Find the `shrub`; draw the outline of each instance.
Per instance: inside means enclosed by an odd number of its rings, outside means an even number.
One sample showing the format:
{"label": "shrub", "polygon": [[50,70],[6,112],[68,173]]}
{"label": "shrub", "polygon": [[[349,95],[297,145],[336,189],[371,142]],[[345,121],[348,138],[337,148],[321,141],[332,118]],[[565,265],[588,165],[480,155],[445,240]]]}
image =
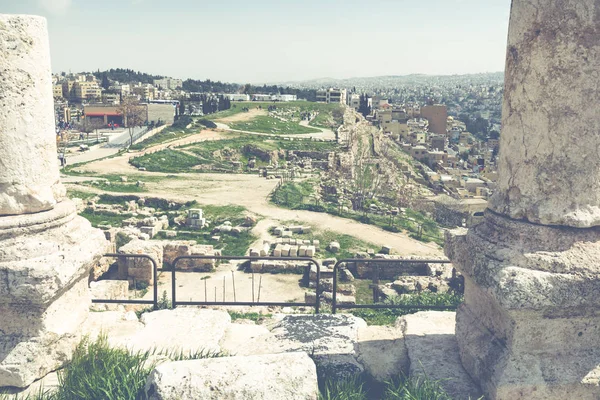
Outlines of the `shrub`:
{"label": "shrub", "polygon": [[216,128],[217,126],[214,122],[206,119],[201,119],[197,122],[204,126],[208,128]]}

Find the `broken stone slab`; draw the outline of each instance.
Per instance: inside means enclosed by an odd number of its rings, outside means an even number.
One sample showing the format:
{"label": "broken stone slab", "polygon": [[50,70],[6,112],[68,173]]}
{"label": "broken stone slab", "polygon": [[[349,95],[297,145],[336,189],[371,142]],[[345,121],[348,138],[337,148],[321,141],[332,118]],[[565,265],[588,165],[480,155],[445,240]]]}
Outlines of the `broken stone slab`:
{"label": "broken stone slab", "polygon": [[226,330],[231,323],[231,318],[227,312],[215,310],[179,307],[173,310],[160,310],[143,314],[140,320],[144,327],[133,335],[113,341],[109,339],[112,344],[125,347],[133,351],[166,350],[181,352],[188,355],[199,351],[212,352],[221,352],[219,343]]}
{"label": "broken stone slab", "polygon": [[317,314],[315,315],[277,315],[273,317],[278,320],[270,331],[281,351],[304,351],[314,356],[317,366],[337,371],[337,375],[344,377],[350,376],[363,371],[362,366],[356,361],[357,351],[358,329],[367,326],[364,320],[348,314]]}
{"label": "broken stone slab", "polygon": [[396,325],[402,329],[410,365],[409,370],[409,377],[421,377],[438,382],[450,397],[456,399],[479,399],[482,395],[481,390],[464,369],[460,360],[458,345],[455,334],[455,312],[448,312],[428,311],[407,315],[399,318]]}
{"label": "broken stone slab", "polygon": [[[89,286],[92,299],[114,300],[119,299],[128,299],[128,282],[120,280],[103,280],[96,282],[90,282]],[[98,311],[113,311],[119,309],[120,305],[118,304],[107,304],[97,303],[91,305],[91,310]]]}
{"label": "broken stone slab", "polygon": [[159,365],[148,377],[145,389],[146,394],[150,400],[188,400],[203,399],[210,400],[233,399],[279,400],[283,399],[298,400],[316,400],[318,396],[317,374],[315,364],[305,352],[249,356],[241,356],[172,362]]}
{"label": "broken stone slab", "polygon": [[399,376],[408,375],[409,368],[410,364],[408,356],[408,352],[404,342],[404,335],[401,327],[397,325],[393,326],[377,326],[373,325],[358,329],[358,360],[364,367],[366,372],[378,382],[386,382]]}

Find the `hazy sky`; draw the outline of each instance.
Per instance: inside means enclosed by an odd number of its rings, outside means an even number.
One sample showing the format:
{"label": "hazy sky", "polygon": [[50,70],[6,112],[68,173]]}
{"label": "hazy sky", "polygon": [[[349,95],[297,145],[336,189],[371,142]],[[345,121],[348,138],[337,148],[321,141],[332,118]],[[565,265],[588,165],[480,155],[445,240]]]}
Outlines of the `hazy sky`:
{"label": "hazy sky", "polygon": [[454,74],[502,71],[504,67],[510,0],[197,0],[0,0],[0,13],[38,14],[48,17],[53,67],[54,71],[84,71],[121,67],[181,78],[209,79],[241,83],[255,83],[298,80],[326,77],[340,78],[420,73],[429,74]]}

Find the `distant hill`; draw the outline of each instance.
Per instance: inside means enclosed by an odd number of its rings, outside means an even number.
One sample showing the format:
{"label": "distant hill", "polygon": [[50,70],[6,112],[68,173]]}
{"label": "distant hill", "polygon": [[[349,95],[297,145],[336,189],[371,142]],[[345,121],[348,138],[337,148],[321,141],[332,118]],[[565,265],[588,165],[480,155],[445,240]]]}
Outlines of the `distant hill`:
{"label": "distant hill", "polygon": [[467,74],[459,75],[428,75],[422,74],[400,75],[390,75],[370,77],[356,77],[343,79],[329,78],[323,78],[301,81],[291,81],[279,82],[276,84],[286,86],[307,88],[334,87],[398,87],[420,85],[430,85],[438,83],[458,83],[462,82],[481,83],[486,84],[492,82],[502,83],[504,79],[504,72],[495,72],[493,73]]}

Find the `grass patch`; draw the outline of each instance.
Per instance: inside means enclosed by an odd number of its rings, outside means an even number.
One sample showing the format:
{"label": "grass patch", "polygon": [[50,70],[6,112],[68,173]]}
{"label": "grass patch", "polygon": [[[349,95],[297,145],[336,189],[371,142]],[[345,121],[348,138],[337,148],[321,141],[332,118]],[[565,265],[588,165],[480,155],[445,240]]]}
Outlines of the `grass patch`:
{"label": "grass patch", "polygon": [[446,394],[439,381],[435,381],[422,377],[413,377],[399,376],[385,383],[378,383],[365,373],[360,374],[343,379],[338,379],[330,374],[324,375],[321,373],[319,376],[319,400],[370,400],[374,399],[387,400],[452,400],[452,398]]}
{"label": "grass patch", "polygon": [[300,182],[285,182],[274,191],[271,197],[271,201],[277,205],[293,209],[301,209],[310,202],[311,196],[315,194],[315,186],[317,183],[313,180],[307,180]]}
{"label": "grass patch", "polygon": [[463,302],[463,296],[458,294],[450,293],[445,293],[441,294],[437,293],[424,292],[419,294],[397,296],[386,300],[382,304],[401,305],[410,307],[403,309],[361,309],[351,310],[350,313],[365,320],[370,325],[393,325],[398,317],[405,315],[427,310],[426,306],[446,306],[450,307],[449,311],[454,310]]}
{"label": "grass patch", "polygon": [[374,225],[382,229],[393,232],[407,231],[411,238],[425,242],[433,242],[443,247],[444,241],[442,230],[436,222],[419,212],[407,208],[405,215],[391,217],[386,215],[351,211],[347,212],[341,211],[338,205],[332,202],[324,201],[317,203],[311,198],[315,191],[316,182],[312,180],[307,180],[302,182],[286,182],[277,188],[271,195],[271,202],[278,206],[291,209],[318,212],[324,212],[339,217],[351,219],[364,224]]}
{"label": "grass patch", "polygon": [[[125,349],[110,347],[106,336],[100,336],[96,341],[82,340],[75,350],[71,363],[58,373],[59,384],[56,393],[42,392],[38,395],[15,398],[35,400],[69,400],[92,399],[119,400],[133,400],[145,398],[144,387],[148,376],[157,364],[149,361],[152,355],[162,355],[174,361],[220,357],[224,354],[202,351],[187,353],[157,349],[145,352],[131,352]],[[16,397],[0,395],[0,399],[13,399]]]}
{"label": "grass patch", "polygon": [[89,192],[68,188],[67,191],[67,196],[72,199],[74,198],[78,198],[83,200],[86,201],[96,196],[97,196],[97,194]]}
{"label": "grass patch", "polygon": [[[134,158],[130,163],[137,168],[144,167],[147,171],[173,173],[214,171],[234,172],[232,171],[250,172],[247,166],[249,158],[257,158],[256,167],[263,167],[269,164],[270,153],[283,150],[331,152],[338,148],[338,144],[331,142],[320,142],[309,140],[272,140],[249,135],[243,136],[233,136],[229,139],[199,142],[187,145],[174,149],[168,149]],[[241,171],[234,163],[241,163]]]}
{"label": "grass patch", "polygon": [[79,215],[87,219],[91,223],[93,227],[98,227],[98,225],[110,225],[114,227],[121,227],[123,220],[130,218],[134,215],[130,214],[118,214],[110,212],[104,211],[91,211],[87,209],[82,212]]}
{"label": "grass patch", "polygon": [[160,132],[140,142],[129,147],[129,149],[134,150],[142,150],[161,144],[186,137],[199,132],[198,129],[181,127],[176,127],[172,126],[164,129]]}
{"label": "grass patch", "polygon": [[155,172],[179,173],[186,172],[191,172],[193,167],[201,163],[201,160],[197,157],[175,150],[169,149],[165,149],[158,152],[137,157],[130,161],[130,164],[138,168],[143,167],[148,171]]}
{"label": "grass patch", "polygon": [[244,313],[229,311],[229,315],[230,315],[232,321],[234,321],[240,319],[244,319],[251,320],[255,322],[260,322],[264,320],[272,317],[272,314],[263,314],[254,312]]}
{"label": "grass patch", "polygon": [[285,121],[269,116],[257,116],[250,121],[229,123],[230,128],[237,130],[272,134],[276,135],[283,134],[302,134],[317,133],[322,132],[318,129],[312,128],[299,125],[298,122],[290,121]]}

